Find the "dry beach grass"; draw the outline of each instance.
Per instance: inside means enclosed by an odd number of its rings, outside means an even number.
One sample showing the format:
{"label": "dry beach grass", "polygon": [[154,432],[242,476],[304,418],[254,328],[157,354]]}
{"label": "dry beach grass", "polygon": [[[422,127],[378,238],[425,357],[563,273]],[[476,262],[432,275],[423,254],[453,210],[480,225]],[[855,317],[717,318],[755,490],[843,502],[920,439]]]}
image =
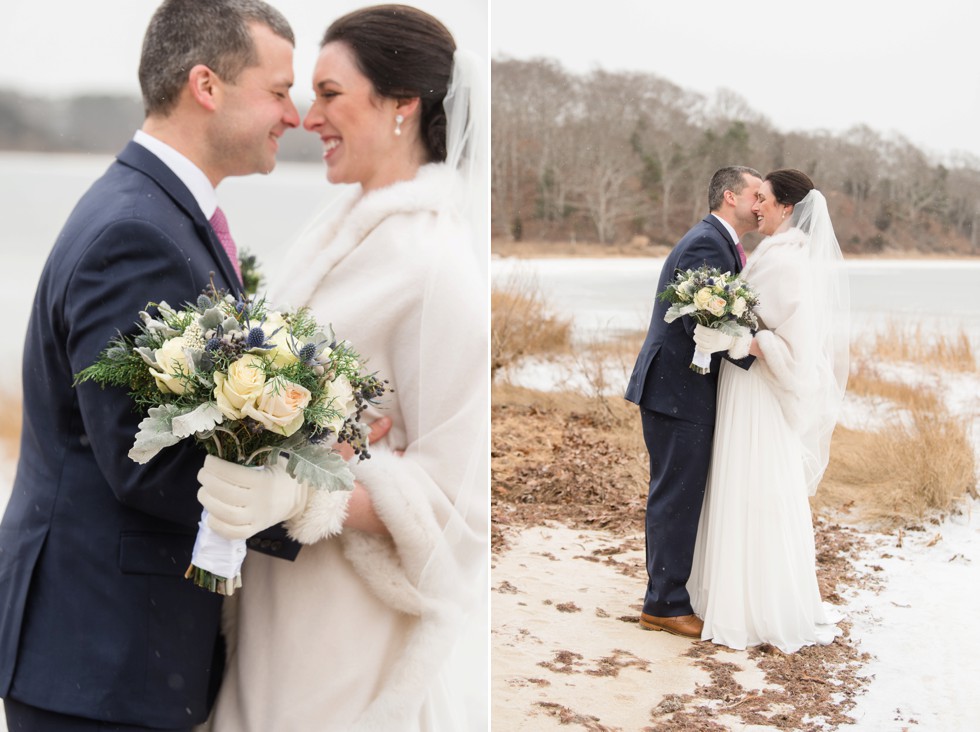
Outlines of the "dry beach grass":
{"label": "dry beach grass", "polygon": [[[740,652],[639,630],[636,623],[645,579],[642,526],[646,494],[646,457],[635,407],[597,388],[563,392],[537,392],[506,383],[506,369],[536,350],[531,344],[512,343],[495,351],[500,357],[492,398],[491,507],[493,520],[492,597],[492,717],[494,730],[723,730],[744,728],[798,730],[836,729],[851,723],[848,714],[867,681],[860,673],[868,659],[851,636],[848,621],[833,645],[807,648],[789,657],[768,646]],[[865,558],[884,549],[868,545],[869,531],[894,545],[903,534],[958,510],[965,496],[975,495],[976,464],[968,424],[946,409],[940,375],[925,383],[909,383],[891,367],[928,363],[933,374],[977,373],[976,359],[966,336],[934,340],[896,326],[884,337],[856,345],[849,394],[877,415],[859,428],[837,427],[826,478],[813,502],[818,578],[824,600],[839,605],[853,588],[878,588],[885,578]],[[597,387],[594,364],[605,358],[633,358],[643,334],[638,334],[588,355],[581,345],[550,346],[549,351],[590,370],[584,381]],[[543,316],[537,327],[553,331],[555,320],[539,297],[520,317]],[[494,334],[512,312],[494,311]]]}

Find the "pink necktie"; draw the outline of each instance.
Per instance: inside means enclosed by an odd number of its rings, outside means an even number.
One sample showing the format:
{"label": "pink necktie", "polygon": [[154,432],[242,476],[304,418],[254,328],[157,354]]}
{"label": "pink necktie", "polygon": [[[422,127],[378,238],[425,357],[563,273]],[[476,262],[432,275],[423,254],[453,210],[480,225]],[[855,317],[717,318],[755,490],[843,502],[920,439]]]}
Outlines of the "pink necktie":
{"label": "pink necktie", "polygon": [[241,282],[241,272],[238,258],[236,245],[230,233],[227,220],[224,213],[219,207],[215,211],[209,222],[222,245],[232,264],[240,282]]}
{"label": "pink necktie", "polygon": [[746,263],[746,255],[742,245],[739,240],[736,244],[737,251],[739,255],[742,267],[744,267]]}

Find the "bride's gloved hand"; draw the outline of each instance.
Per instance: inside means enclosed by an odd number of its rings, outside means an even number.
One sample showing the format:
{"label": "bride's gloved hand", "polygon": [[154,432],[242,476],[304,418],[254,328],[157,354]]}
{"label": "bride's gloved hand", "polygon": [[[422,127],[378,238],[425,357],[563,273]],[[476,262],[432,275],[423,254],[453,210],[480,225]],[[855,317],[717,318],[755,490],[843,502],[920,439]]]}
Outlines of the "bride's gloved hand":
{"label": "bride's gloved hand", "polygon": [[714,353],[720,351],[727,351],[735,358],[744,358],[749,352],[749,347],[753,336],[749,331],[740,336],[732,336],[711,328],[699,324],[695,326],[694,341],[698,349],[705,353]]}
{"label": "bride's gloved hand", "polygon": [[288,475],[283,462],[260,468],[241,466],[209,455],[197,476],[201,486],[198,492],[198,500],[208,512],[208,525],[218,534],[228,539],[246,539],[272,526],[296,516],[307,506],[308,488]]}

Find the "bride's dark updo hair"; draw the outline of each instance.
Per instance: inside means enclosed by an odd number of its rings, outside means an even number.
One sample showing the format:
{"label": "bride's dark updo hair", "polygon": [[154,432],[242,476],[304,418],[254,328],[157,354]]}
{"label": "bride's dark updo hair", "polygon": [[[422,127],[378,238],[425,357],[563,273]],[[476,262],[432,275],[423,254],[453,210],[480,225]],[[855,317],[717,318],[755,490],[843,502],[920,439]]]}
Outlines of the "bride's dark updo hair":
{"label": "bride's dark updo hair", "polygon": [[379,96],[397,99],[420,98],[420,136],[430,162],[441,162],[446,160],[446,116],[443,106],[451,75],[456,44],[449,30],[433,16],[410,6],[391,4],[359,9],[341,17],[330,25],[321,41],[320,48],[331,42],[343,42],[351,49],[359,69],[370,81]]}
{"label": "bride's dark updo hair", "polygon": [[794,205],[800,202],[815,186],[812,180],[804,173],[795,169],[781,169],[768,173],[763,180],[768,181],[772,188],[774,196],[777,202],[783,205]]}

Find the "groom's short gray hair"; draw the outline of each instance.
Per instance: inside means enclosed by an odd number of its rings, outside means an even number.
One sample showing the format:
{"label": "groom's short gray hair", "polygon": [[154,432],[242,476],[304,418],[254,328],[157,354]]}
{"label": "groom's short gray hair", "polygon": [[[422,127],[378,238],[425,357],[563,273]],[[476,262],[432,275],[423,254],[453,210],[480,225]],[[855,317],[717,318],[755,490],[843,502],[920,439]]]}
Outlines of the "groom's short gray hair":
{"label": "groom's short gray hair", "polygon": [[744,166],[728,166],[720,169],[714,173],[709,184],[708,197],[709,211],[713,212],[721,208],[725,190],[730,190],[737,195],[742,191],[746,184],[744,176],[749,175],[761,179],[760,173],[754,169]]}
{"label": "groom's short gray hair", "polygon": [[166,116],[173,110],[186,83],[190,69],[199,64],[205,65],[226,81],[233,83],[244,69],[259,62],[249,25],[255,23],[264,25],[295,46],[295,39],[289,23],[279,11],[261,0],[165,0],[154,13],[145,33],[139,67],[139,76],[145,113]]}

